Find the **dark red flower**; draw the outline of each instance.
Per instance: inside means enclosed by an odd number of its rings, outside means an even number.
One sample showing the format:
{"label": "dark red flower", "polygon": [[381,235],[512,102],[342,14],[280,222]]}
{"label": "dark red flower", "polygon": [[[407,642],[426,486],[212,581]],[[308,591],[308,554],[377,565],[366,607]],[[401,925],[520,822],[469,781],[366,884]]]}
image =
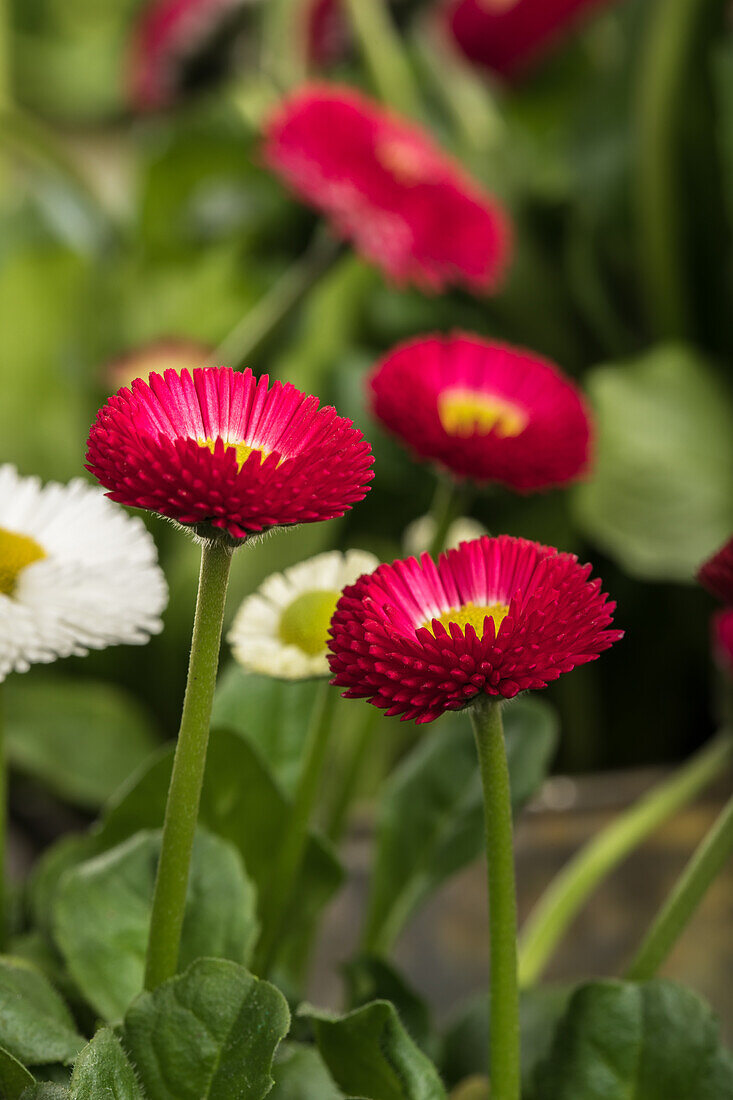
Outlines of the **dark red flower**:
{"label": "dark red flower", "polygon": [[308,50],[309,59],[316,68],[324,68],[340,60],[346,52],[350,38],[348,21],[343,8],[343,0],[311,0],[306,14],[307,22]]}
{"label": "dark red flower", "polygon": [[445,17],[451,34],[459,48],[471,62],[509,78],[534,60],[580,18],[585,10],[598,6],[604,0],[450,0],[445,9]]}
{"label": "dark red flower", "polygon": [[524,690],[541,688],[576,666],[592,660],[622,636],[622,631],[610,629],[615,606],[601,590],[601,580],[590,580],[591,565],[581,566],[575,556],[522,539],[504,536],[467,542],[439,557],[437,567],[429,555],[383,565],[344,590],[331,621],[330,663],[335,685],[346,688],[346,697],[366,698],[392,715],[422,723],[466,706],[479,695],[509,698]]}
{"label": "dark red flower", "polygon": [[701,584],[712,594],[726,604],[733,604],[733,536],[719,551],[703,564],[698,573],[698,578]]}
{"label": "dark red flower", "polygon": [[420,337],[396,348],[377,366],[370,379],[374,414],[419,457],[437,462],[457,477],[480,482],[497,482],[523,492],[565,484],[583,475],[589,459],[590,415],[580,391],[558,368],[535,354],[472,336],[458,334],[448,337],[436,336]]}
{"label": "dark red flower", "polygon": [[270,388],[267,375],[256,380],[251,371],[235,372],[226,367],[152,373],[146,383],[140,379],[111,398],[99,412],[88,441],[87,467],[108,491],[109,498],[130,506],[148,509],[204,532],[211,528],[226,531],[235,541],[274,527],[333,518],[342,515],[368,492],[373,459],[368,443],[351,422],[290,385],[276,382]]}
{"label": "dark red flower", "polygon": [[500,280],[508,261],[510,233],[508,219],[494,199],[480,189],[420,128],[389,112],[348,87],[311,86],[290,96],[278,109],[266,129],[265,159],[301,198],[327,215],[338,233],[351,240],[358,250],[398,283],[414,282],[426,289],[437,291],[452,283],[461,283],[476,291],[491,288]]}
{"label": "dark red flower", "polygon": [[133,105],[139,110],[154,110],[169,106],[177,97],[183,83],[186,69],[194,58],[201,55],[219,35],[224,34],[240,9],[246,6],[249,0],[149,0],[140,13],[133,31],[130,64],[130,95]]}
{"label": "dark red flower", "polygon": [[733,608],[728,608],[715,614],[712,619],[712,643],[714,655],[719,666],[733,677]]}

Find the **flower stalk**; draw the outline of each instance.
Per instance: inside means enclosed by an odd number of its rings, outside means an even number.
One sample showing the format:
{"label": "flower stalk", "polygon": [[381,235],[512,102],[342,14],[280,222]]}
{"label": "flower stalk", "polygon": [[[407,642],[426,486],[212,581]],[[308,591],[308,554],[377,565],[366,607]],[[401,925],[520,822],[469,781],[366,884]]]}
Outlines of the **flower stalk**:
{"label": "flower stalk", "polygon": [[420,102],[408,61],[383,0],[347,0],[347,6],[359,45],[379,96],[387,104],[412,117],[419,117],[421,109]]}
{"label": "flower stalk", "polygon": [[233,550],[223,538],[203,543],[200,576],[185,697],[166,808],[161,851],[156,880],[146,963],[145,986],[149,991],[176,974],[193,844],[198,815],[207,752],[210,718],[219,660],[219,652],[227,588]]}
{"label": "flower stalk", "polygon": [[470,709],[478,754],[483,789],[489,902],[490,974],[490,1063],[491,1095],[496,1100],[520,1100],[520,1082],[519,997],[517,975],[517,917],[510,784],[500,703],[483,697]]}
{"label": "flower stalk", "polygon": [[524,988],[539,980],[559,940],[588,897],[602,880],[652,832],[694,798],[727,767],[733,755],[733,736],[726,731],[715,738],[670,777],[658,785],[627,811],[598,833],[583,847],[550,884],[535,906],[523,928],[520,939],[519,970],[520,985]]}
{"label": "flower stalk", "polygon": [[304,749],[302,766],[294,796],[290,815],[283,833],[282,845],[276,855],[271,879],[263,900],[263,931],[258,945],[255,972],[265,978],[271,971],[277,959],[277,955],[288,920],[295,886],[302,862],[308,837],[308,827],[318,791],[331,732],[334,709],[338,695],[325,680],[313,711]]}
{"label": "flower stalk", "polygon": [[695,852],[646,936],[627,972],[627,979],[640,981],[650,979],[656,974],[684,930],[711,884],[723,868],[733,853],[733,796],[728,802],[712,827]]}

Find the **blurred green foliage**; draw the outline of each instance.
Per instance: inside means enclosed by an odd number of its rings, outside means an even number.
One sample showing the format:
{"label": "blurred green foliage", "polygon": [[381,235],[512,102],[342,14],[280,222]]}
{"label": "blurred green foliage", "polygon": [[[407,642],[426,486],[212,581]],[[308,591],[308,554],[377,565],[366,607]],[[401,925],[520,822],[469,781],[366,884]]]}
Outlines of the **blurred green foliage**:
{"label": "blurred green foliage", "polygon": [[[591,559],[617,602],[626,639],[601,661],[548,689],[561,714],[560,768],[585,769],[677,758],[703,740],[711,729],[707,620],[713,604],[692,585],[696,566],[733,528],[730,292],[733,203],[733,43],[722,22],[723,5],[709,2],[679,61],[687,94],[674,98],[666,149],[677,195],[674,232],[681,242],[681,286],[687,290],[683,346],[649,310],[641,249],[647,225],[637,195],[641,156],[637,96],[654,74],[647,65],[652,3],[624,0],[606,10],[518,84],[502,88],[455,62],[455,79],[445,80],[425,33],[425,2],[400,6],[400,34],[421,88],[428,125],[477,177],[504,197],[515,221],[516,256],[505,288],[486,300],[455,290],[437,297],[386,285],[379,273],[347,251],[246,357],[249,365],[317,393],[364,429],[375,448],[374,491],[343,521],[279,534],[239,553],[229,607],[268,574],[332,544],[370,548],[386,558],[398,556],[405,526],[429,507],[434,479],[371,421],[365,402],[365,372],[395,342],[424,331],[466,329],[514,342],[550,356],[585,386],[598,419],[598,457],[589,482],[576,491],[518,498],[500,490],[477,497],[473,512],[490,529],[539,539]],[[257,122],[278,91],[249,49],[239,71],[165,112],[141,116],[130,111],[125,86],[131,25],[141,0],[13,0],[9,49],[16,114],[5,114],[0,131],[0,435],[3,457],[26,473],[62,480],[83,474],[85,432],[109,389],[103,366],[113,357],[154,337],[189,336],[217,346],[303,253],[315,230],[316,217],[293,202],[261,163]],[[58,676],[112,682],[142,698],[165,737],[175,731],[184,677],[197,565],[195,548],[160,521],[150,520],[171,587],[165,633],[143,651],[129,648],[65,662]],[[368,75],[354,50],[340,62],[335,74],[369,89]],[[266,4],[252,4],[248,33],[256,47]]]}

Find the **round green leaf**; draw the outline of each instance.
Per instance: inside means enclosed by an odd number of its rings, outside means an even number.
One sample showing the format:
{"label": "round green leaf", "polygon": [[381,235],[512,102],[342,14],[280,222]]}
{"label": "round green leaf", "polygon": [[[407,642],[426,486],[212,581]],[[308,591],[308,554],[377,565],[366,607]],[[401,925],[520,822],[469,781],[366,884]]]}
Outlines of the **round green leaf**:
{"label": "round green leaf", "polygon": [[200,959],[181,975],[140,996],[126,1014],[122,1037],[149,1100],[261,1100],[272,1088],[271,1065],[276,1046],[289,1030],[290,1018],[286,1000],[273,985],[256,979],[242,967],[224,960]]}
{"label": "round green leaf", "polygon": [[733,527],[733,404],[730,393],[702,358],[681,346],[657,348],[635,362],[598,368],[587,375],[587,387],[597,418],[596,456],[591,478],[576,489],[574,500],[577,519],[590,538],[619,561],[629,573],[647,579],[691,581],[698,566],[728,538]]}
{"label": "round green leaf", "polygon": [[[155,877],[160,848],[160,835],[142,832],[114,849],[69,869],[62,878],[55,897],[53,916],[54,937],[74,980],[90,1004],[105,1020],[118,1020],[142,988]],[[182,969],[199,956],[219,956],[241,962],[248,960],[256,933],[255,894],[235,847],[223,839],[200,830],[195,839],[179,962]]]}
{"label": "round green leaf", "polygon": [[69,1010],[45,977],[31,965],[9,957],[0,958],[0,1035],[4,1049],[24,1065],[35,1066],[57,1062],[70,1064],[84,1044],[82,1037],[77,1033]]}

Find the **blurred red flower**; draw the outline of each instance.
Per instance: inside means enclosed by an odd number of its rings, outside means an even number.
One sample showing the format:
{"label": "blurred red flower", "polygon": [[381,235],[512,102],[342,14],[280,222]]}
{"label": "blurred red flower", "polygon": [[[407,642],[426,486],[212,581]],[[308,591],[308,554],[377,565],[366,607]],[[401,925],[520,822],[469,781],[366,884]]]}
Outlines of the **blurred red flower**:
{"label": "blurred red flower", "polygon": [[477,65],[488,68],[505,77],[511,77],[540,55],[572,25],[578,21],[584,11],[600,5],[605,0],[449,0],[444,13],[451,34],[459,48],[468,59]]}
{"label": "blurred red flower", "polygon": [[265,159],[299,197],[328,216],[337,232],[353,242],[356,248],[398,283],[413,282],[428,290],[439,291],[451,283],[461,283],[476,291],[495,287],[506,269],[511,242],[508,218],[496,200],[482,190],[422,129],[390,112],[348,87],[310,86],[283,101],[266,127]]}

